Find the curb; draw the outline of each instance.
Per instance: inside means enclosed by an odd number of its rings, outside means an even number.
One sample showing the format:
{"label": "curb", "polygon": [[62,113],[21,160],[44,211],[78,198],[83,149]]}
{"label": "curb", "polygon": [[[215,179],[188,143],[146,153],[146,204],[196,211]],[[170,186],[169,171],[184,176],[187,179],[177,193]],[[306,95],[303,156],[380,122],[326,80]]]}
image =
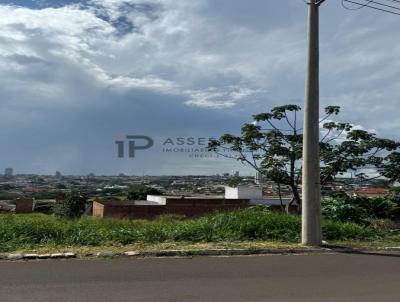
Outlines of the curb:
{"label": "curb", "polygon": [[[272,248],[256,249],[242,249],[238,248],[230,249],[215,249],[193,250],[170,250],[148,251],[136,251],[118,252],[104,251],[96,253],[78,254],[70,252],[64,253],[40,254],[28,253],[24,254],[20,253],[0,254],[0,260],[13,261],[27,261],[34,260],[57,259],[72,259],[77,258],[82,259],[93,258],[97,258],[101,259],[121,257],[130,258],[144,258],[167,257],[183,257],[206,256],[237,256],[260,255],[283,255],[306,254],[330,254],[335,253],[358,254],[368,254],[373,255],[378,253],[384,255],[388,255],[392,252],[400,252],[400,248],[399,247],[378,249],[374,250],[367,250],[339,247],[322,247],[320,248],[308,248],[276,249]],[[400,253],[395,254],[400,256]]]}
{"label": "curb", "polygon": [[284,254],[296,254],[319,253],[323,253],[328,251],[322,249],[208,249],[204,250],[174,250],[152,251],[146,251],[141,253],[142,256],[147,257],[171,257],[194,256],[224,256],[257,255],[261,255]]}
{"label": "curb", "polygon": [[13,261],[18,260],[23,260],[54,259],[66,259],[77,258],[77,254],[68,252],[69,253],[62,253],[42,254],[29,253],[25,254],[18,253],[10,254],[1,254],[0,257],[1,260],[9,260]]}

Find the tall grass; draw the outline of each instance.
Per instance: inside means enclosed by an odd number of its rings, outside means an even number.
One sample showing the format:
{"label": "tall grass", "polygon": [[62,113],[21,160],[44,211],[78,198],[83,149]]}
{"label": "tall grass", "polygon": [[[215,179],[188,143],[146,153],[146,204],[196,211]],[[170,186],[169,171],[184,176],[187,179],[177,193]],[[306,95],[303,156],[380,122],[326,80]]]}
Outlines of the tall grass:
{"label": "tall grass", "polygon": [[[167,241],[204,242],[255,240],[290,242],[299,242],[301,224],[300,217],[253,209],[244,210],[213,214],[191,220],[183,220],[178,217],[169,216],[153,221],[139,221],[84,218],[76,220],[64,220],[52,216],[40,214],[24,215],[0,215],[0,253],[24,248],[32,248],[49,245],[82,246],[94,246],[139,243],[158,243]],[[324,221],[323,226],[324,237],[328,240],[373,239],[379,237],[379,233],[371,227],[348,223]]]}

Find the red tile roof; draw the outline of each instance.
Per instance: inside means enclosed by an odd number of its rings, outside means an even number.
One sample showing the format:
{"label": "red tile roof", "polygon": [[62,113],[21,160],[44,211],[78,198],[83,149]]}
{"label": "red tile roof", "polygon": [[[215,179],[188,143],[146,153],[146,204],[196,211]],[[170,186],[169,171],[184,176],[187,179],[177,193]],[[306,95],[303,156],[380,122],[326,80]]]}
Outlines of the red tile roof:
{"label": "red tile roof", "polygon": [[367,194],[376,195],[380,194],[385,195],[383,194],[388,194],[389,190],[384,188],[364,188],[360,189],[356,189],[354,192],[357,194]]}

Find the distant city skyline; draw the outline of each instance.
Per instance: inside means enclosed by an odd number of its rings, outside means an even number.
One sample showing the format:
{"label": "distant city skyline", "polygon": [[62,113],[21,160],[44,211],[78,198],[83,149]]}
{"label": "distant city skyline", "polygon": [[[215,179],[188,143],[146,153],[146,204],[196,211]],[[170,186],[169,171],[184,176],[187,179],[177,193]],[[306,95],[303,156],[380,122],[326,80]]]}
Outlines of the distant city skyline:
{"label": "distant city skyline", "polygon": [[[178,176],[176,177],[183,176],[181,177],[188,176],[225,176],[223,177],[230,176],[238,176],[235,171],[221,173],[211,174],[200,174],[202,173],[196,174],[127,174],[123,173],[107,174],[98,174],[93,173],[83,174],[64,174],[60,171],[56,171],[52,174],[48,173],[43,174],[39,173],[33,173],[13,172],[12,176],[24,176],[28,175],[45,176],[52,176],[61,178],[62,177],[100,177],[104,176],[106,177],[110,176],[111,177],[151,177],[171,177]],[[251,178],[255,178],[256,174],[250,171],[249,174],[244,174],[239,176],[246,178],[250,177]],[[57,172],[61,172],[61,175],[58,175]],[[5,172],[2,176],[7,176]]]}
{"label": "distant city skyline", "polygon": [[[128,175],[212,175],[238,171],[242,175],[254,175],[256,171],[232,160],[213,157],[190,157],[190,152],[166,152],[162,143],[165,138],[197,137],[217,137],[225,133],[238,133],[243,123],[250,122],[253,114],[268,111],[271,107],[288,103],[303,104],[304,88],[307,7],[302,0],[286,0],[276,1],[254,0],[250,3],[242,0],[114,0],[60,1],[8,0],[0,3],[0,70],[4,76],[0,80],[0,136],[3,140],[0,156],[3,170],[12,166],[15,173],[31,173],[53,175],[58,171],[65,175],[117,175],[121,173]],[[400,21],[399,17],[368,10],[347,11],[342,8],[339,1],[326,1],[321,11],[321,105],[342,105],[341,120],[378,133],[382,137],[400,140],[398,110],[400,63],[398,59],[400,41],[394,39]],[[118,157],[116,141],[120,134],[150,136],[154,141],[154,146],[147,150],[139,150],[136,158]]]}

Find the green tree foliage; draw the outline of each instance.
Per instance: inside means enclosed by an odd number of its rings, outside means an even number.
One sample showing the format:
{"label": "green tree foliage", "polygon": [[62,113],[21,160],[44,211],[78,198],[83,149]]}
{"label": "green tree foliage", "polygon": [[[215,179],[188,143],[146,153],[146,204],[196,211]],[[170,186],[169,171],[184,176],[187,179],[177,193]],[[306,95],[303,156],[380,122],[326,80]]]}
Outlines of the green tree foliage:
{"label": "green tree foliage", "polygon": [[162,192],[154,188],[146,186],[147,185],[134,185],[130,187],[127,195],[127,199],[130,200],[146,200],[148,194],[149,195],[162,195]]}
{"label": "green tree foliage", "polygon": [[[301,182],[302,141],[303,137],[301,125],[299,125],[298,119],[301,109],[298,105],[286,105],[273,108],[270,112],[253,115],[253,123],[244,124],[239,135],[225,134],[218,139],[210,141],[209,150],[217,153],[222,156],[234,159],[252,167],[266,178],[276,182],[280,188],[283,184],[289,187],[293,196],[291,204],[301,205],[301,199],[299,189]],[[337,176],[353,170],[359,178],[367,178],[367,176],[359,172],[364,168],[376,167],[385,176],[393,180],[400,175],[400,153],[394,152],[400,144],[390,139],[379,138],[373,133],[363,130],[356,129],[349,123],[334,122],[329,120],[332,116],[337,116],[340,112],[340,106],[327,106],[325,110],[325,117],[320,121],[322,136],[320,143],[321,157],[321,184],[325,185],[334,180]]]}
{"label": "green tree foliage", "polygon": [[387,178],[391,181],[393,182],[398,181],[400,181],[400,152],[392,152],[392,153],[388,155],[384,161],[380,163],[380,167],[382,175]]}
{"label": "green tree foliage", "polygon": [[400,220],[400,213],[398,204],[389,197],[381,198],[351,197],[346,195],[338,196],[338,195],[334,197],[324,198],[322,202],[322,213],[325,218],[337,221],[346,222],[366,223],[371,219],[383,219]]}
{"label": "green tree foliage", "polygon": [[45,192],[33,193],[32,196],[35,200],[54,199],[58,198],[62,198],[66,197],[66,194],[64,192],[58,191],[53,191],[51,192]]}
{"label": "green tree foliage", "polygon": [[359,223],[364,222],[368,217],[367,210],[356,204],[352,203],[346,198],[329,198],[325,198],[322,202],[321,209],[324,217],[331,220],[345,222],[354,222]]}
{"label": "green tree foliage", "polygon": [[227,179],[225,183],[227,186],[235,188],[239,186],[242,181],[242,178],[239,176],[233,176],[228,179]]}
{"label": "green tree foliage", "polygon": [[88,200],[86,195],[80,192],[76,191],[71,191],[65,199],[57,201],[54,207],[54,214],[57,216],[71,219],[81,217],[85,211],[88,204]]}

